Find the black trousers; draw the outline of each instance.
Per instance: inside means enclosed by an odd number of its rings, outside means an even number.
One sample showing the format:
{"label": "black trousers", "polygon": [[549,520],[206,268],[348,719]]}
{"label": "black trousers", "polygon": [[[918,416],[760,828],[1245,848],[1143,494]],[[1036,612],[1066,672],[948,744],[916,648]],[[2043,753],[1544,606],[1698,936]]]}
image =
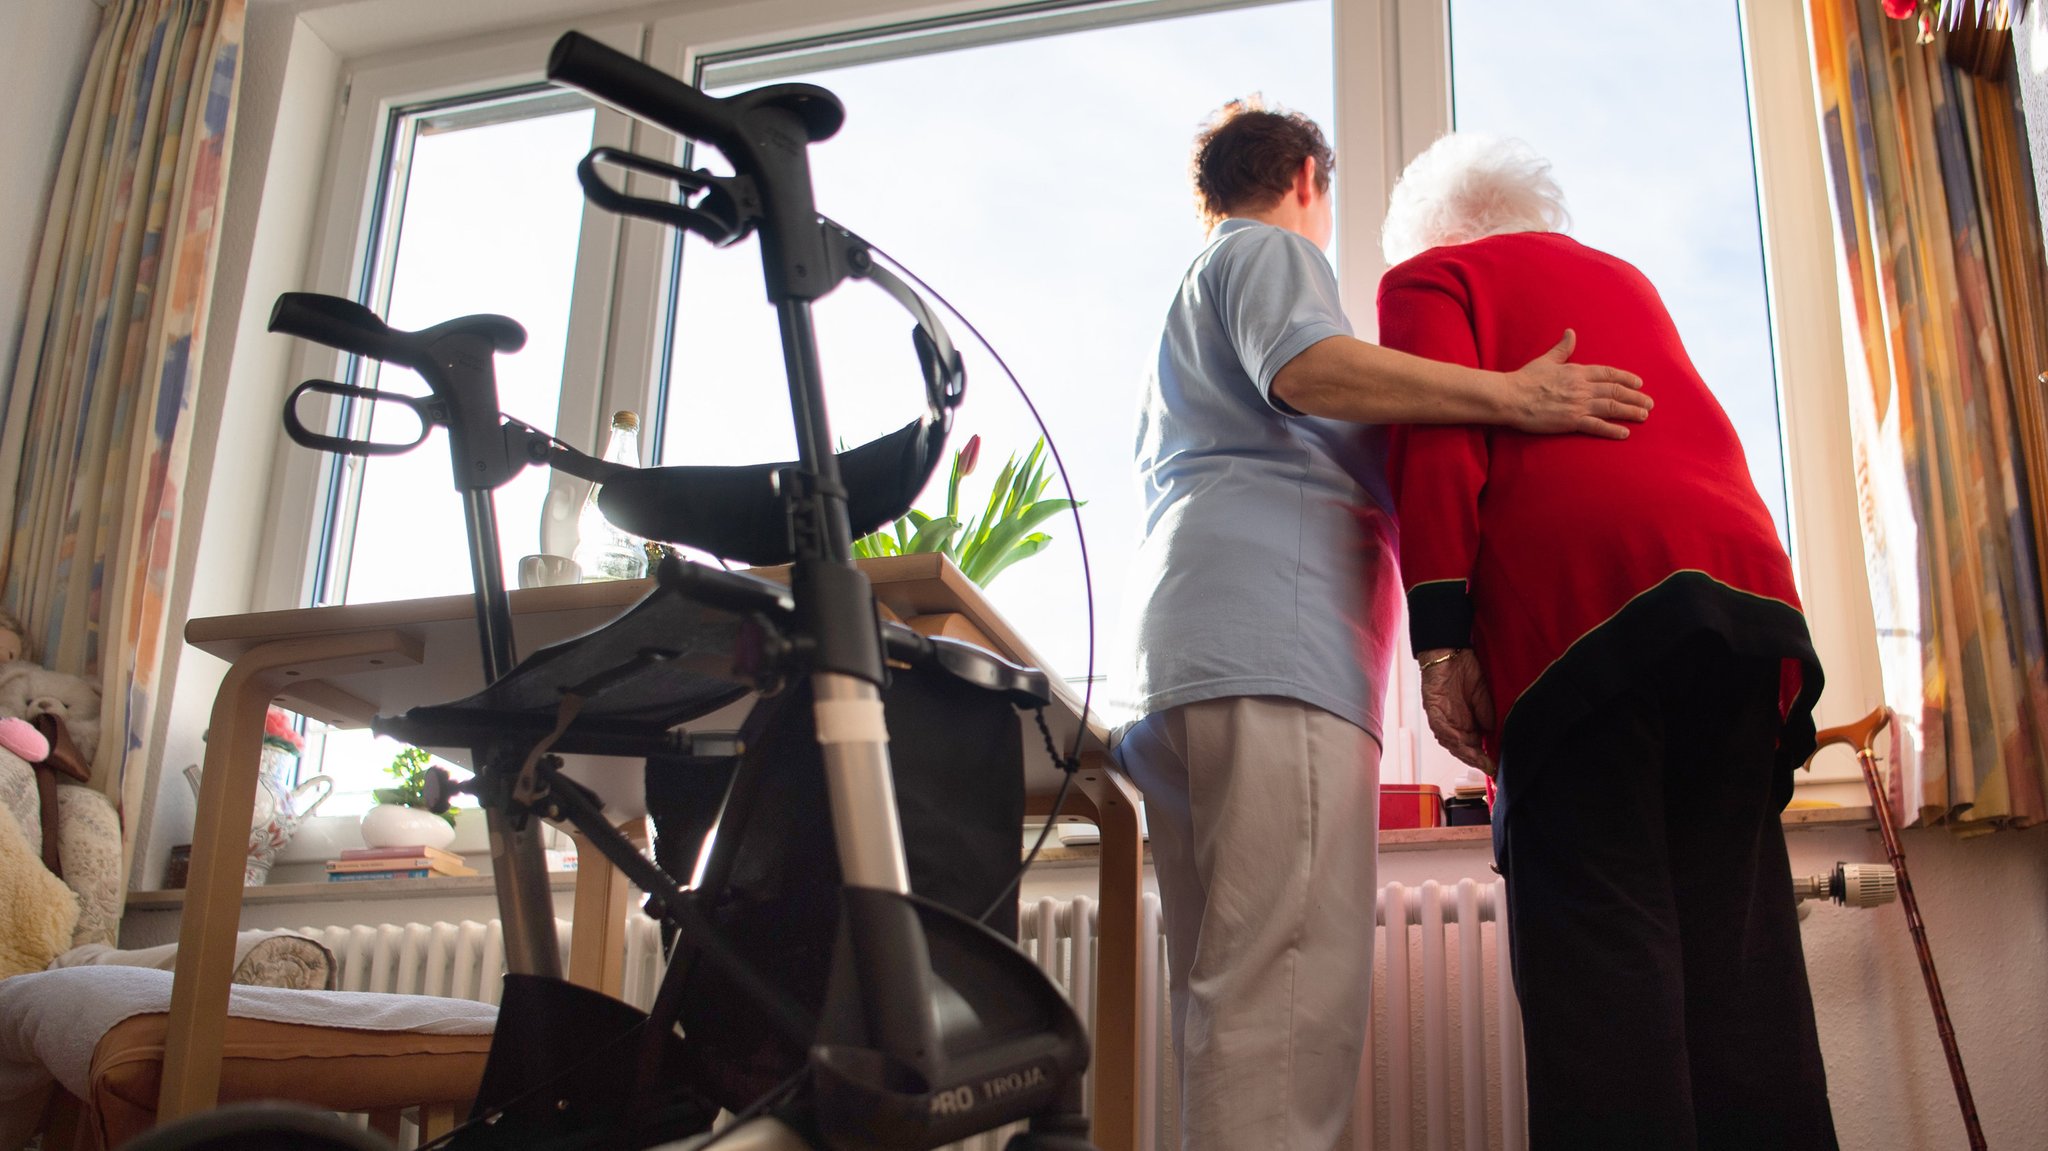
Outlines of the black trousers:
{"label": "black trousers", "polygon": [[1502,787],[1513,791],[1497,844],[1508,893],[1513,975],[1523,1011],[1532,1151],[1836,1149],[1780,816],[1790,788],[1774,757],[1778,726],[1779,661],[1734,655],[1717,636],[1682,645],[1659,670],[1559,739],[1538,763],[1503,757]]}

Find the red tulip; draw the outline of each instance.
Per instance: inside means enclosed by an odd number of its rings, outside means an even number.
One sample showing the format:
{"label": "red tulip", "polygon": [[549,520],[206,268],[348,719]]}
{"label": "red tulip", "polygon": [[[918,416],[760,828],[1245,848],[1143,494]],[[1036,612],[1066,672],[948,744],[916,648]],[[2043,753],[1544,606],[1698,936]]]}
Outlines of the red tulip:
{"label": "red tulip", "polygon": [[981,437],[977,434],[970,438],[966,445],[956,453],[956,463],[959,476],[964,477],[972,473],[977,463],[981,444]]}
{"label": "red tulip", "polygon": [[1892,18],[1901,20],[1910,19],[1918,9],[1919,0],[1883,0],[1883,7],[1886,15]]}

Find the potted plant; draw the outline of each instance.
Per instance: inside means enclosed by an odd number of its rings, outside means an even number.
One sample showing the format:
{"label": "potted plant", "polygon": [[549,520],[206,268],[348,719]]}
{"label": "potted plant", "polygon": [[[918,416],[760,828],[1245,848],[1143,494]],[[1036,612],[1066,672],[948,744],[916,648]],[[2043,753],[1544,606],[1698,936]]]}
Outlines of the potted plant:
{"label": "potted plant", "polygon": [[400,751],[385,771],[395,782],[394,786],[376,789],[373,794],[379,802],[362,817],[361,828],[364,844],[373,847],[424,846],[446,849],[455,837],[454,810],[437,813],[430,810],[423,786],[426,773],[433,764],[431,755],[422,748],[408,746]]}
{"label": "potted plant", "polygon": [[1013,563],[1039,553],[1052,542],[1049,534],[1036,530],[1040,524],[1069,509],[1084,506],[1065,499],[1042,499],[1051,477],[1046,469],[1045,440],[1039,437],[1021,463],[1012,454],[995,480],[986,508],[979,517],[960,518],[960,482],[974,471],[980,452],[980,435],[975,435],[954,455],[943,514],[936,516],[914,509],[888,527],[853,541],[852,555],[862,558],[936,552],[947,555],[975,584],[985,587]]}

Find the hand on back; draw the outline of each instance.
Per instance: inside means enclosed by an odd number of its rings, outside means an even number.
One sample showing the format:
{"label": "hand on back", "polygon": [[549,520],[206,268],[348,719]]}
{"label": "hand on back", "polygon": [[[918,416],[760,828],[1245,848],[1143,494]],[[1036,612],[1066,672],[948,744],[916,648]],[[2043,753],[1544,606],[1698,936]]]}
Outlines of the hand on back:
{"label": "hand on back", "polygon": [[1568,361],[1576,341],[1575,331],[1567,329],[1557,346],[1507,376],[1510,393],[1508,427],[1533,433],[1577,433],[1612,439],[1628,438],[1627,424],[1644,422],[1654,404],[1636,375],[1616,368],[1573,364]]}

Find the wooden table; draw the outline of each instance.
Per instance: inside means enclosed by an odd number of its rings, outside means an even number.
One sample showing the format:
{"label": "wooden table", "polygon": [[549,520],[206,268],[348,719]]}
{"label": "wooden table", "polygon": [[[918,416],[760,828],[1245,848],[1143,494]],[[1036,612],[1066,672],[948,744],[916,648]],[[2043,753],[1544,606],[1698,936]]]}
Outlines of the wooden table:
{"label": "wooden table", "polygon": [[[464,595],[204,618],[187,623],[186,641],[231,663],[212,710],[183,916],[158,1114],[163,1120],[209,1108],[216,1102],[235,933],[239,923],[246,835],[258,779],[264,714],[272,702],[328,723],[363,727],[372,716],[460,698],[483,686],[472,596]],[[1102,828],[1094,1062],[1093,1139],[1101,1151],[1136,1151],[1143,847],[1133,786],[1111,770],[1105,731],[1090,721],[1081,741],[1081,765],[1066,811]],[[937,554],[861,560],[882,606],[921,631],[969,639],[1019,663],[1047,667],[956,566]],[[522,654],[600,627],[645,596],[648,581],[521,589],[510,593],[516,650]],[[575,932],[569,978],[586,986],[616,989],[626,890],[610,866],[579,870],[575,921],[598,918],[607,930]],[[1047,812],[1062,776],[1028,726],[1024,743],[1029,810]],[[1047,719],[1062,750],[1071,745],[1081,721],[1079,697],[1055,676]],[[607,795],[609,815],[637,816],[638,794]]]}

